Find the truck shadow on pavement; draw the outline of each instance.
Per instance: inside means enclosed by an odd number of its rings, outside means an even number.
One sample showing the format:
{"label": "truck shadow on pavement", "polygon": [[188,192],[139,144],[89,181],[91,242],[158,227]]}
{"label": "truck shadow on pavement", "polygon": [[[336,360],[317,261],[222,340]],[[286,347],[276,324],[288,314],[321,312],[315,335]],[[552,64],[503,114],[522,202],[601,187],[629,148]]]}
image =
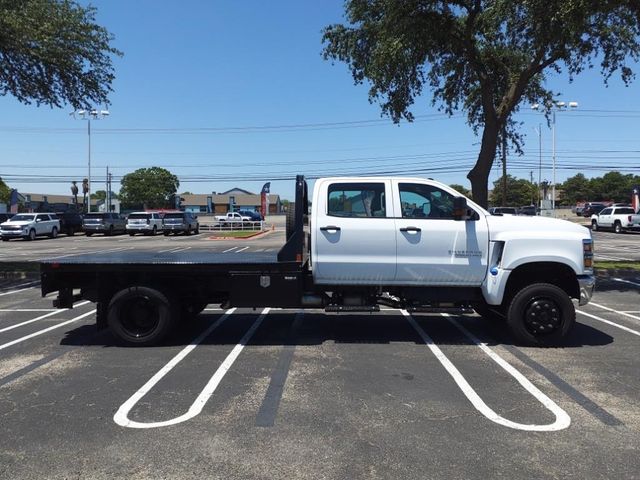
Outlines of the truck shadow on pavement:
{"label": "truck shadow on pavement", "polygon": [[[423,340],[399,312],[380,314],[328,314],[308,312],[297,321],[295,313],[276,312],[268,314],[248,344],[254,346],[306,346],[321,345],[329,342],[337,344],[424,344]],[[483,319],[474,315],[464,315],[453,318],[489,346],[506,345],[518,345],[509,334],[503,321],[496,319]],[[473,345],[473,341],[459,330],[446,318],[436,314],[419,314],[414,317],[418,323],[437,345]],[[234,313],[222,325],[203,340],[200,345],[236,345],[255,321],[260,312]],[[155,347],[131,347],[136,348],[162,348],[188,345],[211,325],[220,315],[207,312],[179,326],[167,341]],[[83,346],[124,347],[107,331],[97,332],[95,325],[84,325],[67,332],[60,345]],[[614,339],[605,333],[588,325],[576,322],[573,331],[560,348],[576,348],[588,346],[600,346],[613,343]]]}

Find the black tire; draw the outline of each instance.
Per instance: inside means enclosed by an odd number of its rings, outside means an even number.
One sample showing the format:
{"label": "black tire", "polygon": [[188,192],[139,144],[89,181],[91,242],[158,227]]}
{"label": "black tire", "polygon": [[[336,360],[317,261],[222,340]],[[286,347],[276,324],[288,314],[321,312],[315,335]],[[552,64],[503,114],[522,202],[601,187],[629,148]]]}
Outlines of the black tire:
{"label": "black tire", "polygon": [[616,221],[613,228],[615,233],[618,234],[624,233],[624,231],[619,221]]}
{"label": "black tire", "polygon": [[131,237],[135,236],[135,233],[129,233],[129,236],[133,236]]}
{"label": "black tire", "polygon": [[49,236],[53,239],[58,237],[58,228],[54,226]]}
{"label": "black tire", "polygon": [[190,236],[191,234],[191,227],[192,226],[188,225],[184,233],[186,236]]}
{"label": "black tire", "polygon": [[164,230],[163,235],[168,237],[170,234],[170,232],[169,231],[165,231]]}
{"label": "black tire", "polygon": [[526,345],[548,347],[560,345],[575,323],[575,309],[570,297],[560,288],[554,285],[545,283],[537,283],[525,287],[512,298],[507,311],[507,324],[512,334],[518,342]]}
{"label": "black tire", "polygon": [[106,234],[108,236],[113,236],[114,232],[114,227],[115,226],[111,225],[108,230]]}
{"label": "black tire", "polygon": [[137,286],[122,290],[113,296],[108,306],[107,321],[108,326],[113,335],[125,344],[140,346],[149,346],[157,344],[163,340],[174,326],[178,317],[178,310],[166,295],[160,291],[149,287]]}
{"label": "black tire", "polygon": [[2,238],[2,241],[6,242],[10,240],[9,238]]}
{"label": "black tire", "polygon": [[73,227],[68,227],[66,231],[67,236],[73,236],[75,233],[75,231]]}
{"label": "black tire", "polygon": [[157,227],[155,224],[152,229],[151,235],[154,236],[157,234]]}
{"label": "black tire", "polygon": [[94,234],[90,232],[85,232],[85,236],[90,237]]}
{"label": "black tire", "polygon": [[36,233],[35,229],[31,229],[28,234],[26,238],[26,240],[30,241],[34,241],[36,238]]}
{"label": "black tire", "polygon": [[598,225],[596,220],[592,220],[591,225],[592,232],[593,231],[597,231],[598,229]]}
{"label": "black tire", "polygon": [[286,215],[286,240],[289,240],[293,234],[295,230],[295,203],[291,202],[289,205]]}

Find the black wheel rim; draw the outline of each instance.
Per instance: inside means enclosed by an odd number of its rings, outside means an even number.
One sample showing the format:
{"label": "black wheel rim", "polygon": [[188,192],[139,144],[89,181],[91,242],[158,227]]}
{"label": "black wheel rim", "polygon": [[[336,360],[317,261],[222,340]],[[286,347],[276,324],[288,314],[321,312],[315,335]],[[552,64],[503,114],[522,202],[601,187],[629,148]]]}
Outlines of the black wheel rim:
{"label": "black wheel rim", "polygon": [[121,324],[127,335],[133,338],[139,339],[147,337],[155,331],[160,321],[160,309],[147,297],[138,297],[130,300],[125,303],[120,310],[121,320]]}
{"label": "black wheel rim", "polygon": [[534,298],[527,306],[524,313],[524,322],[526,330],[530,333],[537,336],[552,334],[560,328],[562,323],[562,317],[561,310],[558,304],[551,298]]}

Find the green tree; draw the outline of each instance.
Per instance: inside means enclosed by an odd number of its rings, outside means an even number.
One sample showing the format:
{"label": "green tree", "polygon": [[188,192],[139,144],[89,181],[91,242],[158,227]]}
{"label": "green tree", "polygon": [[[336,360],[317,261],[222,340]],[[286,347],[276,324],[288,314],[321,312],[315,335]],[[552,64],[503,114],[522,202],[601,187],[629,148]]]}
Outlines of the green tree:
{"label": "green tree", "polygon": [[3,203],[8,204],[10,200],[11,189],[0,177],[0,203]]}
{"label": "green tree", "polygon": [[[102,201],[106,200],[107,193],[106,190],[98,190],[93,193],[89,194],[92,200],[102,200]],[[114,199],[118,199],[119,197],[117,193],[111,192],[111,198]]]}
{"label": "green tree", "polygon": [[630,202],[632,190],[636,177],[632,175],[624,175],[617,171],[613,171],[605,174],[604,176],[591,179],[590,184],[593,194],[593,199],[601,201]]}
{"label": "green tree", "polygon": [[501,135],[506,135],[519,152],[522,140],[512,116],[523,102],[550,105],[557,94],[545,87],[545,72],[567,71],[571,79],[598,60],[605,82],[618,70],[626,85],[634,76],[627,63],[639,59],[640,4],[635,0],[464,0],[450,1],[428,0],[346,0],[346,24],[329,25],[323,32],[324,58],[346,62],[356,84],[370,81],[369,100],[380,103],[383,112],[397,122],[404,118],[410,122],[414,117],[410,108],[428,87],[432,90],[432,104],[450,115],[459,110],[466,112],[468,123],[477,135],[482,130],[482,142],[477,161],[467,176],[471,182],[474,200],[485,207],[487,203],[487,184]]}
{"label": "green tree", "polygon": [[0,0],[0,95],[10,94],[25,104],[35,103],[59,107],[68,102],[73,108],[87,107],[91,104],[107,104],[112,82],[114,78],[112,56],[122,53],[110,45],[114,37],[104,28],[95,23],[95,8],[90,6],[84,7],[71,0]]}
{"label": "green tree", "polygon": [[569,178],[563,183],[561,184],[559,188],[562,192],[561,200],[563,205],[574,205],[580,202],[589,201],[593,199],[593,195],[590,182],[582,173],[579,173],[574,176]]}
{"label": "green tree", "polygon": [[464,187],[464,186],[457,184],[451,184],[449,186],[458,192],[467,197],[471,197],[471,191]]}
{"label": "green tree", "polygon": [[536,202],[537,196],[537,186],[528,180],[523,179],[519,179],[507,174],[507,192],[506,201],[503,201],[502,176],[493,183],[493,189],[490,196],[490,203],[495,206],[516,206],[529,205]]}
{"label": "green tree", "polygon": [[166,169],[158,167],[153,167],[149,168],[142,168],[135,171],[124,176],[121,181],[120,198],[123,204],[128,207],[157,208],[165,208],[170,206],[169,197],[177,192],[179,186],[179,182],[178,178]]}

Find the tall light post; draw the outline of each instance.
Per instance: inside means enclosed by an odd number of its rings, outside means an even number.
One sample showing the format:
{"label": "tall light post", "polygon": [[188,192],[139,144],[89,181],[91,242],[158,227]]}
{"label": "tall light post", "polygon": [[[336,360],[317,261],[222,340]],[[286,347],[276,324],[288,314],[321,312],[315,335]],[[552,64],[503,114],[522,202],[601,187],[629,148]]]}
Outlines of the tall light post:
{"label": "tall light post", "polygon": [[90,197],[91,193],[91,120],[97,120],[102,119],[110,115],[109,110],[100,110],[94,109],[88,110],[82,109],[69,113],[75,118],[79,118],[87,121],[88,147],[88,181],[87,204],[86,212],[90,212],[91,206],[91,201]]}
{"label": "tall light post", "polygon": [[552,129],[552,204],[553,216],[556,216],[555,202],[556,200],[556,112],[565,110],[567,106],[571,109],[578,108],[578,102],[572,101],[567,103],[563,101],[559,101],[549,105],[542,106],[536,103],[530,107],[534,110],[538,110],[542,109],[551,111],[552,117],[551,121]]}

